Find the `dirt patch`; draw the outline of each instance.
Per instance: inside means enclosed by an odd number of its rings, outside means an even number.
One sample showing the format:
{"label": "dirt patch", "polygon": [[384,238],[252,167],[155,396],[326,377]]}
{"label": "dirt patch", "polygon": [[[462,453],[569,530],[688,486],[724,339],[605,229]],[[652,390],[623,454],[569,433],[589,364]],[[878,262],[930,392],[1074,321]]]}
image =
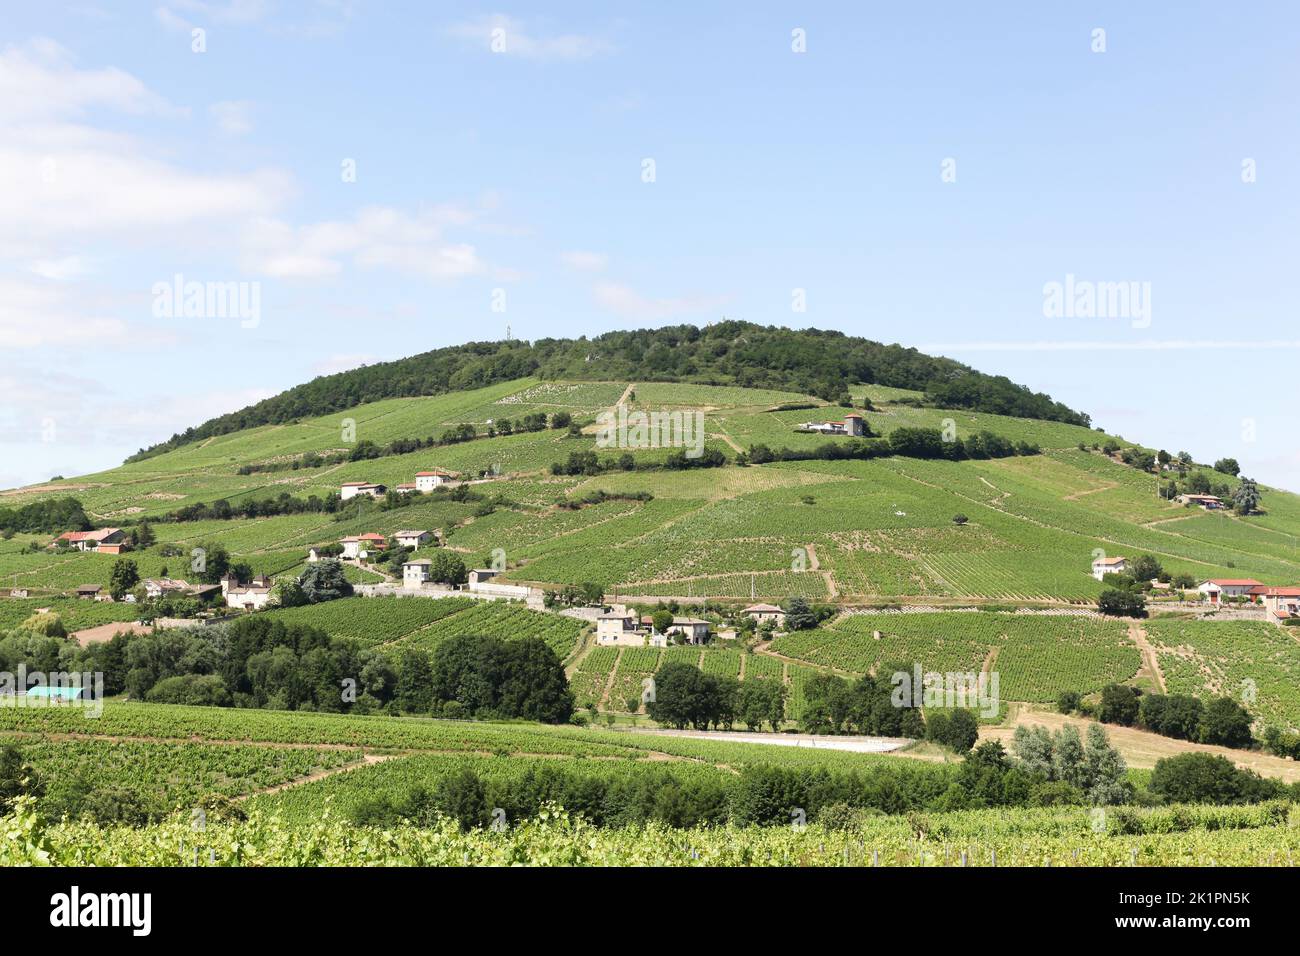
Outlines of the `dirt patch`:
{"label": "dirt patch", "polygon": [[[1238,766],[1290,783],[1300,781],[1300,764],[1270,755],[1178,740],[1140,730],[1113,725],[1102,725],[1112,743],[1131,768],[1151,769],[1159,759],[1189,752],[1202,752],[1223,756]],[[1015,725],[1043,726],[1054,732],[1067,724],[1077,726],[1081,736],[1086,736],[1087,727],[1092,721],[1047,711],[1023,708],[1012,717],[1009,725],[980,728],[980,738],[998,740],[1010,751]]]}
{"label": "dirt patch", "polygon": [[105,642],[111,640],[116,634],[121,633],[150,634],[153,630],[153,626],[134,622],[117,622],[84,629],[74,632],[71,636],[80,646],[85,647],[92,643]]}

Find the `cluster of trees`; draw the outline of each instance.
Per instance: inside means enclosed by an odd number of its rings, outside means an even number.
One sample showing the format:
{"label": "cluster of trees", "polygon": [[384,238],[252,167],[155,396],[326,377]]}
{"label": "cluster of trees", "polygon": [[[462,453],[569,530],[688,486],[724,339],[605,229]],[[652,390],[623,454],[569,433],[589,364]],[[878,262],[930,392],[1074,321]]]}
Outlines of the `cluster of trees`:
{"label": "cluster of trees", "polygon": [[882,665],[879,678],[866,675],[853,681],[830,674],[819,674],[808,679],[804,688],[805,705],[800,720],[801,729],[808,733],[876,735],[894,737],[922,738],[926,736],[926,723],[919,706],[897,707],[893,699],[894,686],[887,675],[898,672],[912,674],[912,664]]}
{"label": "cluster of trees", "polygon": [[511,639],[465,635],[443,641],[432,655],[412,646],[395,653],[365,647],[309,626],[279,621],[274,616],[258,615],[206,627],[117,634],[112,640],[82,647],[66,636],[55,614],[52,621],[32,621],[0,636],[0,670],[91,672],[103,673],[105,694],[162,703],[331,712],[409,714],[429,716],[522,719],[553,723],[569,722],[574,705],[559,657],[543,641],[533,638]]}
{"label": "cluster of trees", "polygon": [[295,498],[287,492],[282,492],[277,496],[259,500],[249,499],[233,504],[225,499],[219,499],[209,504],[200,501],[174,510],[154,519],[163,522],[187,522],[213,520],[227,520],[307,513],[337,513],[344,504],[337,493],[331,493],[323,498],[313,494],[306,498]]}
{"label": "cluster of trees", "polygon": [[513,341],[464,344],[318,378],[236,412],[217,417],[140,452],[127,461],[140,460],[206,438],[256,426],[291,422],[386,398],[428,395],[479,387],[528,376],[576,380],[680,381],[785,389],[818,395],[829,402],[840,399],[846,382],[866,382],[925,391],[927,402],[939,406],[1088,425],[1089,417],[999,376],[988,376],[952,360],[825,330],[772,328],[736,321],[723,321],[703,328],[687,325],[613,332],[590,339],[542,339],[532,343]]}
{"label": "cluster of trees", "polygon": [[609,493],[599,488],[579,495],[558,499],[555,506],[561,510],[580,510],[581,508],[616,500],[646,502],[654,499],[654,495],[647,491]]}
{"label": "cluster of trees", "polygon": [[[1223,756],[1204,753],[1186,753],[1159,760],[1152,772],[1148,788],[1152,796],[1165,803],[1207,803],[1219,805],[1250,804],[1276,799],[1295,800],[1300,794],[1300,787],[1286,785],[1275,779],[1262,777],[1253,771],[1238,767]],[[1281,822],[1285,822],[1287,815],[1284,809]]]}
{"label": "cluster of trees", "polygon": [[734,677],[703,673],[699,668],[683,663],[670,663],[659,670],[653,678],[653,690],[646,701],[647,713],[657,722],[680,729],[688,727],[701,730],[713,728],[730,730],[738,720],[751,730],[760,730],[766,724],[776,731],[784,720],[786,692],[783,683],[777,680],[753,679],[742,683]]}
{"label": "cluster of trees", "polygon": [[572,451],[565,461],[553,463],[549,468],[553,475],[594,476],[609,472],[664,469],[673,470],[685,470],[696,468],[721,467],[727,463],[726,456],[717,448],[705,448],[699,456],[690,456],[684,449],[674,449],[662,461],[638,460],[628,451],[616,458],[609,456],[602,458],[594,451]]}
{"label": "cluster of trees", "polygon": [[[548,723],[567,723],[573,715],[574,703],[560,658],[544,641],[536,638],[504,639],[490,636],[460,635],[444,639],[435,649],[426,680],[414,682],[413,689],[421,697],[409,702],[412,710],[432,713],[443,717],[502,718],[522,719]],[[426,665],[428,657],[416,649],[403,650],[399,670],[408,675]]]}
{"label": "cluster of trees", "polygon": [[754,445],[743,459],[738,456],[737,464],[762,464],[773,461],[826,460],[859,460],[893,456],[933,459],[959,460],[999,458],[1017,455],[1035,455],[1041,453],[1039,446],[1024,442],[1014,442],[986,431],[960,439],[946,440],[939,429],[916,427],[899,428],[882,438],[854,438],[823,443],[812,449],[797,449],[783,448],[775,450],[764,444]]}
{"label": "cluster of trees", "polygon": [[15,508],[0,507],[0,532],[10,538],[14,533],[29,532],[41,532],[86,531],[93,527],[79,500],[69,496],[42,500]]}
{"label": "cluster of trees", "polygon": [[338,452],[325,456],[312,452],[307,452],[288,462],[282,461],[262,462],[243,465],[237,470],[237,474],[242,475],[290,470],[314,469],[329,465],[339,464],[349,460],[349,452]]}
{"label": "cluster of trees", "polygon": [[1098,705],[1094,707],[1085,703],[1077,692],[1063,692],[1058,699],[1058,709],[1063,713],[1079,712],[1111,724],[1136,727],[1173,738],[1242,749],[1256,746],[1252,731],[1252,718],[1248,710],[1230,697],[1217,697],[1205,702],[1192,695],[1148,694],[1128,685],[1110,684],[1102,689]]}

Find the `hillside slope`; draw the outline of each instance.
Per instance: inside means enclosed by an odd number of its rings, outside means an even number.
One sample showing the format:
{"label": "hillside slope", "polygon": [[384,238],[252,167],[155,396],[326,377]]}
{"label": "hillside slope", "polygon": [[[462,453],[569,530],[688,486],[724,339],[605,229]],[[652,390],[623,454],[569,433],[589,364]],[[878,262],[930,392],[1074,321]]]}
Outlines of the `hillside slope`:
{"label": "hillside slope", "polygon": [[[472,566],[504,550],[510,579],[553,586],[594,582],[617,594],[774,600],[794,595],[856,603],[1087,602],[1100,588],[1088,573],[1094,553],[1157,555],[1169,571],[1198,577],[1253,577],[1273,585],[1300,581],[1300,498],[1265,488],[1264,513],[1246,518],[1191,509],[1156,497],[1156,476],[1126,466],[1095,448],[1109,437],[1078,425],[914,406],[910,391],[873,384],[851,388],[871,431],[883,436],[908,427],[950,427],[960,439],[983,431],[1040,447],[1042,454],[959,461],[893,457],[844,461],[809,460],[676,471],[652,467],[670,454],[667,448],[601,450],[607,461],[626,452],[637,469],[555,476],[550,465],[597,448],[592,425],[575,435],[565,428],[488,435],[504,420],[565,413],[584,423],[624,398],[632,409],[701,411],[707,447],[730,459],[758,444],[809,450],[832,439],[793,430],[802,421],[841,417],[845,411],[805,394],[734,387],[616,381],[558,383],[527,378],[437,397],[388,399],[321,416],[214,436],[97,475],[4,493],[7,508],[73,494],[97,525],[128,526],[151,516],[158,544],[133,555],[145,577],[184,564],[160,551],[217,541],[267,574],[298,568],[308,547],[367,531],[439,527]],[[276,498],[325,501],[349,480],[397,485],[432,467],[493,478],[463,497],[429,494],[400,509],[239,515],[247,503]],[[18,534],[0,544],[0,576],[11,585],[53,590],[106,581],[114,556],[77,553],[57,556],[43,548],[51,534]],[[475,426],[476,439],[384,455],[385,445],[427,439],[466,424]],[[163,522],[168,512],[223,500],[231,505],[231,519]],[[303,468],[303,455],[349,457],[367,442],[378,457],[355,461],[326,458]],[[556,508],[596,492],[615,497],[575,508]]]}
{"label": "hillside slope", "polygon": [[607,333],[590,340],[543,339],[533,343],[514,341],[469,343],[321,377],[241,410],[211,420],[137,454],[133,461],[210,437],[267,424],[277,424],[393,397],[429,396],[493,385],[526,376],[569,381],[621,378],[646,381],[727,384],[810,392],[829,400],[840,397],[846,382],[867,382],[925,392],[933,404],[1088,425],[1088,417],[1002,377],[985,375],[950,359],[932,357],[899,345],[887,345],[833,331],[770,328],[743,322],[726,321],[700,328],[688,325]]}

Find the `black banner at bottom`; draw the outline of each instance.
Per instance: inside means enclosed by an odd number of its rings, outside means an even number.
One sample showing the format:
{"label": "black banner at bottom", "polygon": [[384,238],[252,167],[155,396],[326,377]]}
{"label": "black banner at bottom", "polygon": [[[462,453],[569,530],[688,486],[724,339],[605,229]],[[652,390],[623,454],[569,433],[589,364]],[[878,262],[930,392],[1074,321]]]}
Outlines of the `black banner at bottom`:
{"label": "black banner at bottom", "polygon": [[[585,935],[607,923],[622,929],[684,918],[733,942],[749,935],[767,939],[782,910],[806,929],[809,916],[833,925],[867,920],[874,931],[915,937],[918,927],[939,923],[954,932],[991,923],[1002,928],[1005,941],[1054,938],[1074,940],[1125,934],[1187,933],[1221,936],[1261,929],[1281,932],[1294,918],[1292,871],[1284,869],[1052,868],[1034,870],[973,868],[796,870],[624,869],[127,869],[0,869],[0,893],[19,938],[94,937],[119,943],[205,943],[228,939],[337,943],[389,921],[401,933],[423,924],[476,924],[494,936],[543,943],[541,932],[561,918],[579,921]],[[727,920],[708,918],[718,907],[733,907]],[[673,901],[692,904],[679,911]]]}

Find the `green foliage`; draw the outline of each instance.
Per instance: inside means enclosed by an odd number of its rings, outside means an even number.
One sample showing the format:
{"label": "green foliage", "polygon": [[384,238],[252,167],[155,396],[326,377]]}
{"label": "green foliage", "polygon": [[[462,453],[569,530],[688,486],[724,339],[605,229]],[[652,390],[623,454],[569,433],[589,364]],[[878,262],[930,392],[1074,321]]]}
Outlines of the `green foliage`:
{"label": "green foliage", "polygon": [[1140,708],[1139,693],[1136,689],[1126,685],[1110,684],[1102,689],[1099,718],[1102,722],[1130,726],[1137,720]]}
{"label": "green foliage", "polygon": [[299,578],[298,582],[302,592],[311,603],[319,603],[349,596],[354,591],[346,576],[342,565],[337,559],[322,559],[309,565]]}
{"label": "green foliage", "polygon": [[1237,767],[1223,756],[1204,753],[1186,753],[1158,760],[1152,773],[1149,785],[1150,791],[1170,803],[1203,803],[1226,804],[1254,803],[1276,797],[1281,790],[1277,781],[1262,778],[1251,770]]}

